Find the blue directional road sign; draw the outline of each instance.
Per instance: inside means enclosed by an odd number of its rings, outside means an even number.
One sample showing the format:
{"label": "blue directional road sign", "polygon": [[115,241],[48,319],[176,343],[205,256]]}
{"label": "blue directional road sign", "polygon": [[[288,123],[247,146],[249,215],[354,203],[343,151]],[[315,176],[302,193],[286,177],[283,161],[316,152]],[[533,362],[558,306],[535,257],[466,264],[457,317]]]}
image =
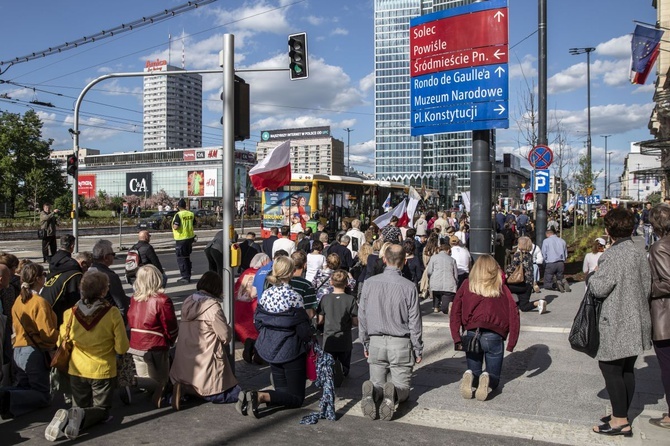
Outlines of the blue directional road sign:
{"label": "blue directional road sign", "polygon": [[411,79],[412,104],[411,123],[413,131],[412,135],[443,132],[442,127],[448,126],[448,131],[487,129],[492,128],[490,123],[495,122],[504,125],[504,121],[508,121],[508,76],[507,64],[491,65],[458,69],[416,77]]}
{"label": "blue directional road sign", "polygon": [[550,169],[544,170],[534,170],[532,176],[532,181],[533,189],[535,193],[549,193],[550,189]]}
{"label": "blue directional road sign", "polygon": [[600,196],[601,195],[593,195],[586,197],[580,195],[577,200],[579,205],[588,204],[596,205],[601,203]]}

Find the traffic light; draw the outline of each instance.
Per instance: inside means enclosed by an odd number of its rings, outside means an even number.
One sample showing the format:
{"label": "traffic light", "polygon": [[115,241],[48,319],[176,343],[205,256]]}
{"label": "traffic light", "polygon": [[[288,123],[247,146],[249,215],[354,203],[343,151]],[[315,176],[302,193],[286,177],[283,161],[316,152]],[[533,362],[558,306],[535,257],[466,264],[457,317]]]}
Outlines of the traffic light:
{"label": "traffic light", "polygon": [[78,165],[78,161],[77,156],[73,154],[74,155],[69,155],[67,159],[67,174],[73,177],[76,177],[77,173]]}
{"label": "traffic light", "polygon": [[307,37],[305,32],[290,35],[288,41],[290,62],[289,66],[290,72],[290,79],[295,80],[306,79],[308,75]]}

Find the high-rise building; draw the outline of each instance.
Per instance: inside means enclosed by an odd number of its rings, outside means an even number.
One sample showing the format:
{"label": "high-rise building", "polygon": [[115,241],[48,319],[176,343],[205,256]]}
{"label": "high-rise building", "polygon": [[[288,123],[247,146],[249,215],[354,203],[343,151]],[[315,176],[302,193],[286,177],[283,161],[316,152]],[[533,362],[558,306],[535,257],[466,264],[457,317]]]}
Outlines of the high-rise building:
{"label": "high-rise building", "polygon": [[[198,74],[168,75],[156,75],[143,77],[143,150],[157,150],[202,147],[202,77]],[[184,71],[180,68],[171,66],[164,60],[146,61],[144,72]]]}
{"label": "high-rise building", "polygon": [[[470,131],[413,137],[410,133],[410,50],[409,41],[410,19],[417,16],[472,3],[472,0],[375,0],[374,23],[375,57],[375,174],[377,178],[416,184],[424,184],[452,198],[460,191],[468,190],[470,186],[470,169],[472,146],[472,135]],[[495,157],[495,135],[491,141],[492,161]]]}
{"label": "high-rise building", "polygon": [[322,127],[314,127],[294,129],[268,130],[261,132],[261,139],[256,148],[257,161],[259,162],[267,156],[268,152],[284,141],[291,140],[290,148],[291,154],[290,160],[293,173],[301,173],[335,175],[344,175],[344,142],[331,137],[331,130],[329,126]]}

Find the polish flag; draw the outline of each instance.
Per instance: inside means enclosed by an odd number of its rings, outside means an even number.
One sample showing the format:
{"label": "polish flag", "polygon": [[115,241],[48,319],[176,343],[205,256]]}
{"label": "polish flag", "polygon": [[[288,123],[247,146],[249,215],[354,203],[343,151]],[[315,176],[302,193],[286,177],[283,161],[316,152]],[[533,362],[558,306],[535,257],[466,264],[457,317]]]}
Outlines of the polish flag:
{"label": "polish flag", "polygon": [[249,171],[250,179],[254,188],[259,191],[267,189],[271,190],[275,190],[282,186],[290,184],[291,180],[290,149],[290,141],[285,141],[270,151],[266,157]]}
{"label": "polish flag", "polygon": [[407,205],[406,200],[403,199],[396,207],[389,211],[376,218],[374,222],[380,230],[381,229],[389,224],[392,217],[394,216],[398,217],[399,220],[396,227],[402,227],[406,226],[409,220],[407,213]]}

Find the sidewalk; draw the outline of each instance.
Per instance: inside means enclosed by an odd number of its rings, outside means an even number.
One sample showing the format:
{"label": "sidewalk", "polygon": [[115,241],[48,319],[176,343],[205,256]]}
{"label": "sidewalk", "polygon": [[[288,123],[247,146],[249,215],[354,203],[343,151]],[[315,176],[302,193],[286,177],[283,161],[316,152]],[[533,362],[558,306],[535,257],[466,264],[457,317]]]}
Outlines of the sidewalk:
{"label": "sidewalk", "polygon": [[[360,407],[361,383],[369,377],[360,342],[355,342],[350,376],[336,392],[338,422],[323,421],[311,428],[296,424],[302,416],[317,410],[320,391],[312,386],[308,390],[307,407],[300,410],[274,413],[262,421],[239,417],[232,406],[198,405],[177,413],[167,409],[152,409],[146,398],[125,408],[116,397],[113,414],[117,421],[97,428],[88,438],[98,444],[139,444],[143,439],[154,438],[149,444],[161,443],[154,436],[156,428],[173,440],[184,438],[189,441],[188,433],[178,429],[191,429],[195,435],[204,430],[222,426],[226,441],[243,440],[247,437],[230,437],[228,429],[254,437],[254,444],[262,431],[264,442],[271,436],[277,445],[296,440],[294,444],[313,444],[305,435],[343,435],[344,426],[371,426],[361,432],[361,444],[379,444],[373,430],[394,431],[398,436],[386,436],[388,445],[412,440],[405,435],[411,426],[420,426],[447,434],[446,430],[502,436],[527,440],[569,445],[670,445],[668,431],[648,424],[649,418],[659,417],[667,410],[660,380],[660,370],[652,349],[639,357],[636,367],[636,391],[632,410],[634,438],[608,437],[591,433],[591,427],[598,423],[599,418],[610,413],[609,402],[597,361],[570,348],[567,336],[584,291],[584,282],[574,283],[570,294],[542,290],[540,295],[532,294],[531,299],[544,298],[549,302],[547,313],[540,315],[536,312],[522,313],[519,342],[514,352],[505,354],[501,386],[486,402],[461,399],[458,386],[466,366],[464,353],[454,351],[449,329],[448,316],[433,313],[429,300],[422,303],[425,350],[422,363],[415,369],[410,399],[389,423],[364,419]],[[44,428],[55,408],[37,412],[25,419],[0,422],[0,439],[7,428],[25,440],[25,445],[51,444],[43,439]],[[269,368],[246,364],[241,359],[241,345],[237,347],[236,375],[245,389],[269,387]],[[216,442],[207,443],[190,438],[193,444],[221,444],[224,440],[218,436]],[[155,418],[168,419],[171,425],[157,424]],[[327,436],[322,443],[333,444],[335,437]],[[443,444],[442,436],[435,436],[434,444]],[[359,430],[345,432],[347,436]],[[168,440],[165,444],[178,444]],[[90,242],[82,241],[84,247]]]}

